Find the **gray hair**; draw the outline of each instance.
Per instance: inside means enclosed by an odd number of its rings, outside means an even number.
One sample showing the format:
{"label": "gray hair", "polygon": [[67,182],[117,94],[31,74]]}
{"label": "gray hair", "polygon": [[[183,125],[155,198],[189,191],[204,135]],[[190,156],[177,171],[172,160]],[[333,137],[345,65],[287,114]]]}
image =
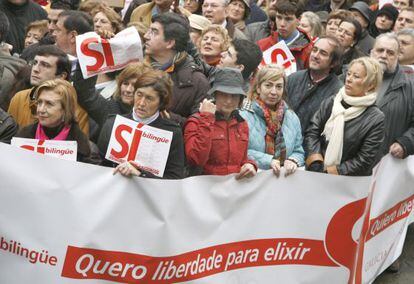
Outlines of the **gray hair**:
{"label": "gray hair", "polygon": [[376,42],[383,38],[387,38],[393,40],[397,43],[398,49],[398,53],[400,50],[400,45],[397,35],[393,32],[386,32],[388,33],[384,33],[377,36],[375,40],[374,47],[376,43]]}
{"label": "gray hair", "polygon": [[320,19],[318,15],[313,12],[309,11],[305,11],[307,12],[302,13],[301,17],[307,18],[310,24],[311,28],[311,36],[314,37],[320,37],[323,31],[323,27]]}
{"label": "gray hair", "polygon": [[397,31],[397,36],[405,35],[412,36],[410,37],[414,38],[414,29],[412,28],[405,28],[403,29],[398,32]]}

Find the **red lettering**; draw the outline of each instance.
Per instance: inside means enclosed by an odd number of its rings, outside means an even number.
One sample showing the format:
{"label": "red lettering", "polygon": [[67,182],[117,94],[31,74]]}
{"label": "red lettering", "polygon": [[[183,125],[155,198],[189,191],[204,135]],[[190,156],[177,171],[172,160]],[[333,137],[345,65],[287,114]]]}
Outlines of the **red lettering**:
{"label": "red lettering", "polygon": [[34,147],[29,145],[21,145],[20,147],[27,150],[34,151]]}
{"label": "red lettering", "polygon": [[135,160],[136,155],[141,138],[143,132],[139,129],[140,127],[138,124],[136,131],[135,129],[134,135],[131,146],[130,152],[128,156],[128,161],[133,160]]}
{"label": "red lettering", "polygon": [[121,159],[125,157],[128,153],[129,151],[129,147],[128,143],[122,136],[122,132],[127,131],[125,132],[132,133],[132,132],[133,129],[127,125],[122,124],[118,126],[115,131],[115,138],[119,143],[121,146],[121,150],[118,152],[113,149],[112,148],[110,153],[114,158],[118,159]]}
{"label": "red lettering", "polygon": [[98,39],[94,38],[88,38],[83,41],[80,48],[82,53],[87,56],[96,58],[96,62],[95,65],[89,66],[86,67],[87,71],[90,72],[96,71],[104,64],[105,60],[105,59],[101,53],[102,52],[96,51],[98,50],[89,49],[89,44],[92,43],[98,43]]}
{"label": "red lettering", "polygon": [[103,48],[106,64],[108,66],[114,66],[114,60],[110,44],[106,39],[102,38],[101,41]]}
{"label": "red lettering", "polygon": [[276,50],[272,51],[271,57],[271,61],[274,63],[277,63],[278,62],[277,59],[277,55],[281,55],[284,61],[288,59],[288,57],[285,52],[281,49],[274,49]]}
{"label": "red lettering", "polygon": [[45,140],[40,140],[38,143],[37,152],[43,154],[45,153],[45,148],[43,147],[38,147],[41,146],[44,144]]}

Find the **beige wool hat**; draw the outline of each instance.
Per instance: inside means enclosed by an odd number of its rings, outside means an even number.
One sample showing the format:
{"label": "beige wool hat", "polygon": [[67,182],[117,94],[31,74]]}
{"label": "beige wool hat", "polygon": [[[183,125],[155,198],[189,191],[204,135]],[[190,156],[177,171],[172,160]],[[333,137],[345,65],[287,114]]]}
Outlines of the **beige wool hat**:
{"label": "beige wool hat", "polygon": [[210,20],[209,20],[203,16],[195,14],[191,14],[188,18],[189,19],[190,27],[194,29],[202,31],[203,30],[211,25],[211,24]]}

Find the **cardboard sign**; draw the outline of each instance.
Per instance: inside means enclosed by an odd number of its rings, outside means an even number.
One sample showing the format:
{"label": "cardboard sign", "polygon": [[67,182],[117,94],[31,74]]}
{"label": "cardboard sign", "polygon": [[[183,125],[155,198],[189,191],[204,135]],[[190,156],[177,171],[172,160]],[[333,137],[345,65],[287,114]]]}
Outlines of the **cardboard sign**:
{"label": "cardboard sign", "polygon": [[172,132],[141,124],[121,116],[117,115],[113,127],[110,140],[105,158],[116,163],[120,163],[133,160],[137,162],[140,166],[140,168],[162,178],[165,169],[166,163],[168,159],[170,146],[172,139]]}
{"label": "cardboard sign", "polygon": [[268,64],[276,64],[283,67],[285,70],[286,77],[287,76],[297,71],[296,60],[292,54],[288,47],[284,41],[279,42],[263,52],[263,58],[259,68]]}
{"label": "cardboard sign", "polygon": [[116,34],[115,37],[108,40],[102,38],[94,32],[89,32],[76,37],[76,50],[83,76],[85,79],[98,74],[110,72],[124,68],[128,64],[132,62],[141,61],[143,58],[142,45],[141,40],[137,31],[134,27],[130,27]]}
{"label": "cardboard sign", "polygon": [[45,140],[32,139],[24,138],[20,138],[14,137],[11,141],[11,145],[28,150],[42,154],[54,157],[72,161],[77,161],[77,141],[67,141]]}

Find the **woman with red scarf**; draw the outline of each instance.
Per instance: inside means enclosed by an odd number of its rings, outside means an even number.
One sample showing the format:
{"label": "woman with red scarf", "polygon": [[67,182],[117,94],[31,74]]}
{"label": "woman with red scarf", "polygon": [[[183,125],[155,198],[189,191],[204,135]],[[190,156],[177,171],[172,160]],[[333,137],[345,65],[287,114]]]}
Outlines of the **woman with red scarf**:
{"label": "woman with red scarf", "polygon": [[302,145],[302,138],[300,121],[295,113],[291,110],[283,99],[286,94],[285,88],[286,81],[283,69],[275,65],[267,65],[259,70],[253,83],[251,94],[252,105],[251,109],[242,111],[241,114],[248,124],[250,136],[249,137],[248,157],[256,162],[260,169],[273,169],[276,176],[280,175],[281,167],[285,167],[285,176],[294,173],[296,169],[304,164],[304,151]]}
{"label": "woman with red scarf", "polygon": [[43,140],[56,140],[77,141],[77,161],[94,163],[98,163],[99,161],[92,162],[91,157],[91,149],[88,138],[80,129],[76,120],[75,109],[77,96],[74,87],[67,81],[60,79],[56,79],[45,82],[39,86],[35,93],[37,105],[36,114],[38,122],[25,127],[18,132],[16,137],[29,138]]}

